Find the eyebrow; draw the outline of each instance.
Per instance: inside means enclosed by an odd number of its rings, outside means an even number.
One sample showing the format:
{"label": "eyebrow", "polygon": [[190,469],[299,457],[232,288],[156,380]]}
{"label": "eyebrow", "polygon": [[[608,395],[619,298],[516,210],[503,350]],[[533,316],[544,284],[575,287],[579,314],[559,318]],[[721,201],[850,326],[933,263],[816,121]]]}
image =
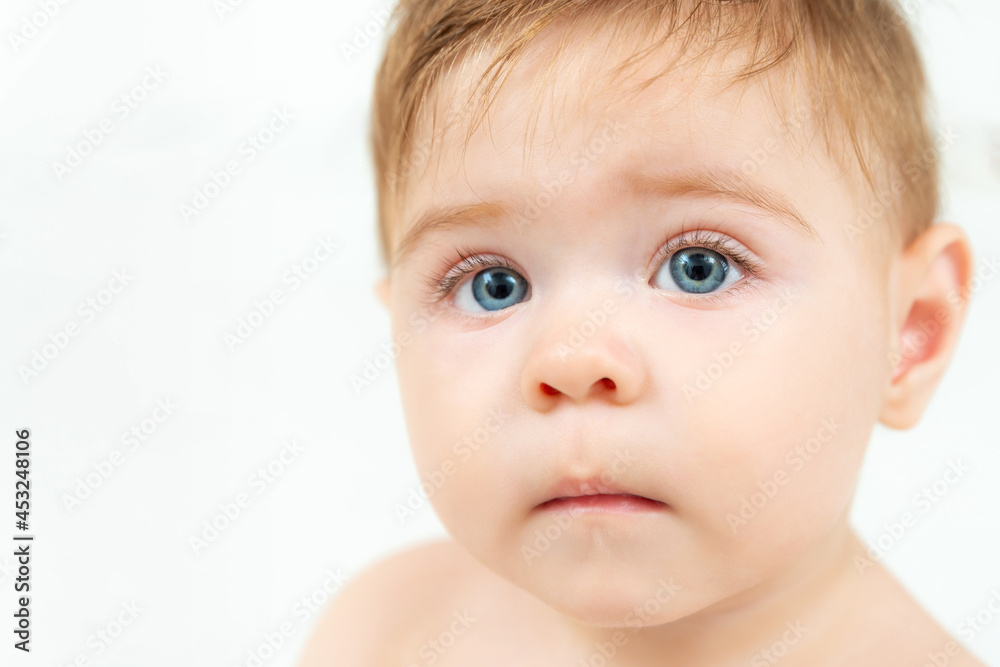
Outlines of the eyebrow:
{"label": "eyebrow", "polygon": [[[727,166],[715,166],[710,169],[688,169],[657,173],[641,172],[628,172],[620,179],[626,193],[638,197],[674,198],[678,197],[715,198],[746,205],[762,210],[780,223],[809,238],[818,238],[817,232],[785,196],[772,188],[750,178],[740,171]],[[503,222],[513,222],[516,216],[513,208],[504,202],[483,201],[470,204],[432,208],[423,213],[402,238],[394,254],[393,267],[403,262],[420,244],[430,234],[450,229],[491,226]]]}

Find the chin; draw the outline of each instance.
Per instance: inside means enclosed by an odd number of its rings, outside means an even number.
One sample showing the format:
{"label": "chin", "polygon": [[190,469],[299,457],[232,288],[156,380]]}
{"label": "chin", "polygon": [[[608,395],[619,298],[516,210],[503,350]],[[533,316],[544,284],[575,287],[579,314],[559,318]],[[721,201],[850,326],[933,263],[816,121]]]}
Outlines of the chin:
{"label": "chin", "polygon": [[565,616],[583,625],[605,628],[637,629],[665,624],[679,620],[689,615],[689,610],[684,609],[675,599],[665,603],[652,602],[650,596],[623,596],[619,594],[606,594],[602,591],[591,594],[577,590],[570,591],[559,591],[560,595],[542,599],[551,607]]}
{"label": "chin", "polygon": [[537,564],[526,573],[526,578],[516,583],[555,610],[581,624],[598,627],[637,628],[662,624],[677,620],[691,613],[692,591],[686,591],[679,576],[653,574],[637,569],[628,570],[621,562],[578,562],[570,564],[554,558],[550,562]]}

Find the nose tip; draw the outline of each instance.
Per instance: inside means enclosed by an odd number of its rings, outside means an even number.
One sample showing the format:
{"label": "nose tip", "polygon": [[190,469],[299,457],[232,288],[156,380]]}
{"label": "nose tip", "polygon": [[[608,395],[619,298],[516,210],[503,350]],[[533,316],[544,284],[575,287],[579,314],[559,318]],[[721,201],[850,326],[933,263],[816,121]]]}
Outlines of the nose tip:
{"label": "nose tip", "polygon": [[522,387],[529,404],[540,410],[550,409],[562,399],[575,403],[581,403],[592,400],[601,400],[622,404],[634,401],[641,391],[646,379],[642,365],[628,345],[604,341],[570,355],[550,354],[540,349],[525,368]]}

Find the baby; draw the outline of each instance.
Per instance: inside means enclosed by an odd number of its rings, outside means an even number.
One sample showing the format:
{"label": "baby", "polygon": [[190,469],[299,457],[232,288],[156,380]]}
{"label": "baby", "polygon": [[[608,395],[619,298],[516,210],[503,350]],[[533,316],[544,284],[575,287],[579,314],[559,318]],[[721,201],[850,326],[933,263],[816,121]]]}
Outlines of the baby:
{"label": "baby", "polygon": [[302,657],[302,667],[535,666],[810,666],[934,667],[982,665],[927,613],[862,544],[847,522],[859,471],[875,423],[906,430],[918,421],[950,361],[966,311],[973,258],[966,234],[956,225],[938,221],[938,155],[944,140],[926,119],[924,68],[901,10],[889,0],[781,0],[694,2],[679,0],[401,0],[375,86],[372,134],[385,276],[376,289],[391,314],[404,416],[418,472],[451,539],[388,557],[354,579],[331,604]]}

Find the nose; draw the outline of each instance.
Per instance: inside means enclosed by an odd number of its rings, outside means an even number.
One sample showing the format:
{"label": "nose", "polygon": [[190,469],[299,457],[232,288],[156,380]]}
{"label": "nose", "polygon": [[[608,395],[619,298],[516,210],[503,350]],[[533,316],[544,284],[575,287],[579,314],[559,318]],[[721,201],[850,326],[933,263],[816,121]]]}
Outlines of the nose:
{"label": "nose", "polygon": [[528,404],[538,410],[549,410],[562,399],[578,403],[588,400],[602,400],[618,404],[634,402],[641,392],[646,379],[642,364],[631,344],[618,331],[601,331],[581,342],[556,335],[539,342],[528,359],[523,372],[521,390]]}

